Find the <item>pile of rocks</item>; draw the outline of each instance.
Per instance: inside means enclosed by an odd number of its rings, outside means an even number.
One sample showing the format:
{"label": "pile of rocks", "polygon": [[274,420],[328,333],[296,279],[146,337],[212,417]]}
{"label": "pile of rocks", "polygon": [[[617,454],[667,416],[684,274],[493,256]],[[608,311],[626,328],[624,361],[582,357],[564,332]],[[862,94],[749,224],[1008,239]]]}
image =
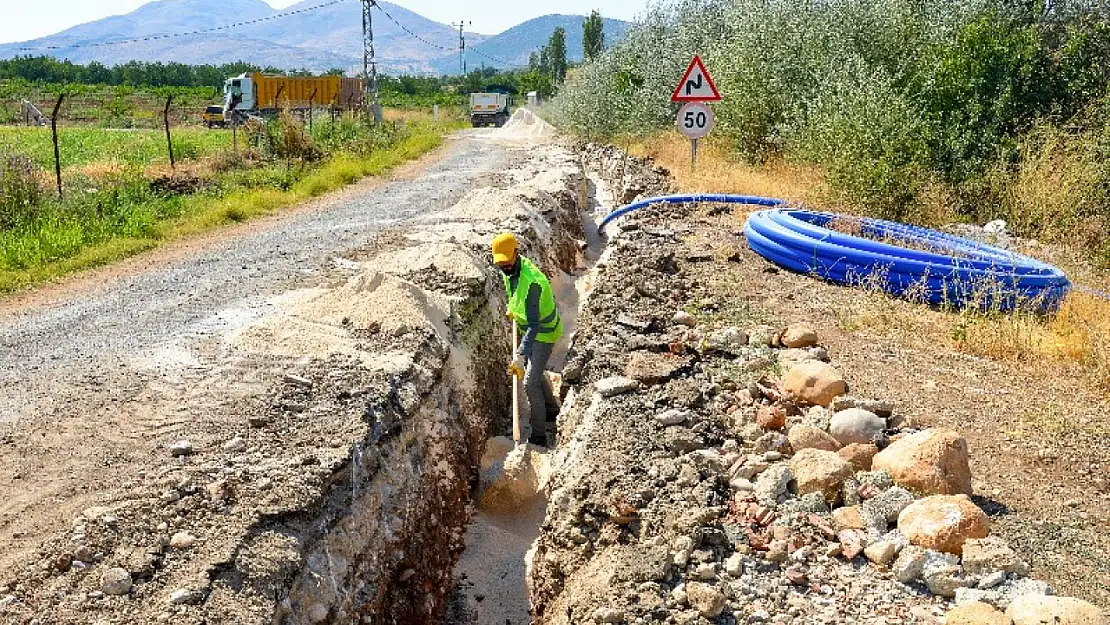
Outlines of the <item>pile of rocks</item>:
{"label": "pile of rocks", "polygon": [[691,207],[675,206],[645,210],[623,225],[579,320],[579,329],[564,376],[568,392],[559,424],[561,436],[548,515],[535,554],[529,581],[536,613],[541,623],[938,622],[988,623],[1101,622],[1097,607],[1079,600],[1054,597],[1048,585],[1028,578],[1029,568],[1004,540],[991,534],[990,519],[973,500],[966,440],[956,431],[922,428],[884,401],[851,396],[844,376],[832,365],[813,328],[720,323],[742,315],[710,287],[720,269],[691,247]]}

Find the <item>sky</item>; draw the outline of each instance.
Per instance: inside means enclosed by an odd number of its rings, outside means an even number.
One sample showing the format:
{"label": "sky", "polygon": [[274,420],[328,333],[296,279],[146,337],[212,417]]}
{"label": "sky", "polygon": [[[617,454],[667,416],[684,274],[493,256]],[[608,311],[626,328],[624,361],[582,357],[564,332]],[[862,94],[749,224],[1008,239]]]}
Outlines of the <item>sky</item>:
{"label": "sky", "polygon": [[[389,0],[436,21],[450,23],[463,19],[470,22],[466,30],[493,35],[531,18],[551,13],[586,14],[593,9],[599,9],[604,17],[632,20],[646,5],[646,0],[531,0],[526,2],[498,0],[474,0],[464,3],[454,0]],[[128,13],[150,0],[53,0],[46,11],[40,3],[23,0],[1,0],[3,18],[0,22],[0,43],[24,41],[54,33],[76,25],[109,16]],[[299,0],[265,0],[279,10]]]}

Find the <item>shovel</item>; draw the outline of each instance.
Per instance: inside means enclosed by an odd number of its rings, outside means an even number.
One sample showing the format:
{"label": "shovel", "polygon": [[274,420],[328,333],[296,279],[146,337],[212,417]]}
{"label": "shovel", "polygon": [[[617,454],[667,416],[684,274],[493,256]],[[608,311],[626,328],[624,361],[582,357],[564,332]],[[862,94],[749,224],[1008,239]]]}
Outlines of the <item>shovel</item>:
{"label": "shovel", "polygon": [[[482,490],[478,503],[480,508],[488,512],[504,514],[512,514],[524,511],[536,497],[542,493],[549,471],[549,460],[547,452],[538,450],[522,441],[520,418],[520,375],[515,369],[511,373],[512,387],[513,437],[511,441],[502,436],[489,439],[480,462],[480,482]],[[510,353],[515,353],[518,341],[518,326],[512,318],[512,348]]]}
{"label": "shovel", "polygon": [[[520,422],[519,389],[520,382],[519,371],[514,369],[510,374],[512,379],[512,406],[513,428],[513,441],[518,447],[522,441]],[[509,354],[514,354],[519,342],[518,335],[518,327],[515,320],[509,319],[512,326],[511,350]]]}

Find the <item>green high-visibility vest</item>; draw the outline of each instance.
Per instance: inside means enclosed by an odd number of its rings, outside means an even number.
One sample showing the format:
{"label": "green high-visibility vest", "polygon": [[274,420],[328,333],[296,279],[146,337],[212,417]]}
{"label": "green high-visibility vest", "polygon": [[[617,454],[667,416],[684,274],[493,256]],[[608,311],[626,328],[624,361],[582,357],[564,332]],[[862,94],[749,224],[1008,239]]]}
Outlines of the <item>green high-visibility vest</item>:
{"label": "green high-visibility vest", "polygon": [[549,281],[540,269],[526,257],[520,256],[521,267],[516,290],[511,290],[511,281],[508,275],[502,274],[508,300],[508,309],[523,334],[528,328],[528,321],[526,315],[526,298],[532,284],[538,284],[541,290],[540,303],[540,327],[536,337],[537,342],[552,344],[558,341],[563,332],[563,323],[557,309]]}

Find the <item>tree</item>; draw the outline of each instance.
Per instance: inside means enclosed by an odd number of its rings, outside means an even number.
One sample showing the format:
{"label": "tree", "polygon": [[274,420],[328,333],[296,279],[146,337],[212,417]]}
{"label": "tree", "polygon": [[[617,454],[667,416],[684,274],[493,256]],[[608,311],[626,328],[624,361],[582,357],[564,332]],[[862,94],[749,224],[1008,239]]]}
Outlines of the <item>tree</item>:
{"label": "tree", "polygon": [[602,51],[604,47],[604,35],[602,18],[597,10],[594,10],[588,18],[584,21],[583,28],[583,50],[585,59],[591,60],[597,57]]}
{"label": "tree", "polygon": [[535,72],[541,70],[540,56],[537,51],[532,51],[529,57],[529,64],[528,64],[530,72]]}
{"label": "tree", "polygon": [[562,83],[566,75],[567,67],[566,33],[564,27],[557,27],[554,31],[547,46],[552,80],[557,84]]}

